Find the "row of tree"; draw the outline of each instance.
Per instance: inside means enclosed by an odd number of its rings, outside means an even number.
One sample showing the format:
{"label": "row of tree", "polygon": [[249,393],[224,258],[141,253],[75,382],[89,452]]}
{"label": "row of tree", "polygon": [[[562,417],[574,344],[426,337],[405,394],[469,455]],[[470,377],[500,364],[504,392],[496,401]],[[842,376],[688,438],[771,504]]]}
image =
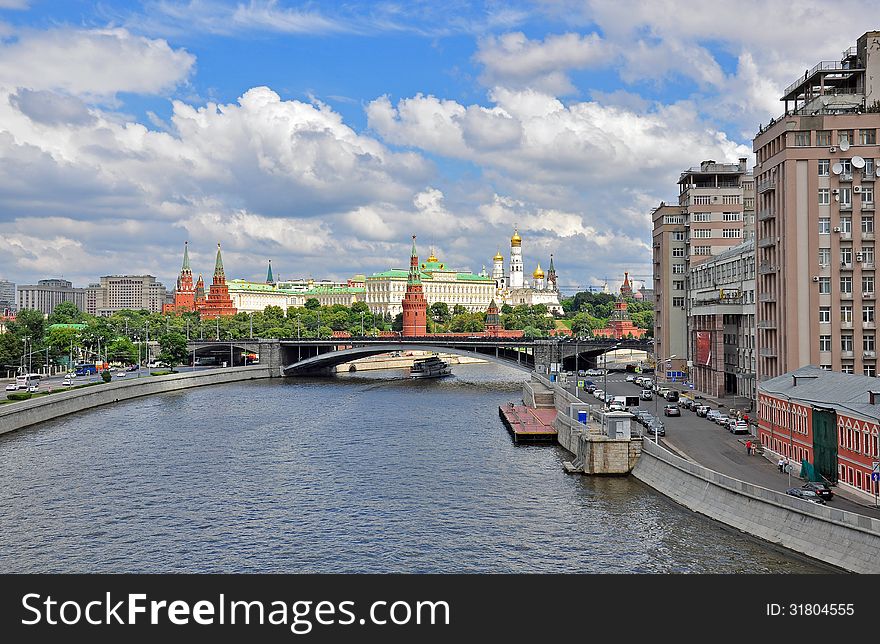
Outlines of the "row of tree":
{"label": "row of tree", "polygon": [[[593,330],[607,328],[617,298],[611,294],[603,293],[580,292],[572,297],[563,299],[561,303],[566,314],[571,320],[573,333],[583,336],[590,335]],[[648,331],[647,336],[652,338],[653,334],[654,315],[652,303],[628,298],[627,303],[627,310],[634,325]]]}

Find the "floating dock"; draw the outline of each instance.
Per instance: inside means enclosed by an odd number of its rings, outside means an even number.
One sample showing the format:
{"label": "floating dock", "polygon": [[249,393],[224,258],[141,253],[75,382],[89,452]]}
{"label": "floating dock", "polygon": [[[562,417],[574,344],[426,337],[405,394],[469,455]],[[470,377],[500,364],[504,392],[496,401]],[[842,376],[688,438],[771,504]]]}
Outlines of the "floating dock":
{"label": "floating dock", "polygon": [[552,426],[557,413],[555,408],[548,409],[544,408],[535,409],[522,405],[509,404],[499,407],[499,415],[516,442],[555,442],[557,438],[557,430]]}

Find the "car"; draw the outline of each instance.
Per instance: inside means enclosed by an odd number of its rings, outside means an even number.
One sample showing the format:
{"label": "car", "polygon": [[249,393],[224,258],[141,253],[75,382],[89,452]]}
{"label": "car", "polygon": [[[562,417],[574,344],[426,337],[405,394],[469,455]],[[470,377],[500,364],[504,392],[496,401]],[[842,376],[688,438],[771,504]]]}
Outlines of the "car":
{"label": "car", "polygon": [[720,413],[712,419],[713,421],[720,426],[725,427],[727,422],[731,420],[729,416]]}
{"label": "car", "polygon": [[636,377],[633,375],[627,375],[625,379],[626,382],[635,382]]}
{"label": "car", "polygon": [[8,391],[16,391],[17,387],[16,383],[10,383],[6,385],[5,390]]}
{"label": "car", "polygon": [[28,385],[27,391],[30,393],[35,393],[39,391],[39,385],[37,384],[33,384],[29,386]]}
{"label": "car", "polygon": [[728,430],[734,434],[738,434],[742,433],[746,434],[750,433],[748,424],[744,421],[740,420],[735,422],[728,425]]}
{"label": "car", "polygon": [[674,404],[664,405],[664,416],[680,416],[681,414],[680,410],[678,406]]}
{"label": "car", "polygon": [[679,406],[689,410],[695,404],[694,400],[688,397],[682,396],[679,400]]}
{"label": "car", "polygon": [[665,436],[665,428],[662,422],[655,420],[654,422],[650,423],[646,426],[646,433],[652,435]]}
{"label": "car", "polygon": [[823,482],[807,482],[801,486],[801,489],[806,490],[811,490],[817,494],[821,498],[825,500],[829,500],[833,497],[833,493],[829,485]]}
{"label": "car", "polygon": [[677,402],[680,397],[679,392],[675,390],[668,390],[664,396],[667,401],[673,402]]}
{"label": "car", "polygon": [[138,371],[139,367],[138,365],[132,365],[127,368],[127,371],[131,372]]}
{"label": "car", "polygon": [[704,415],[706,419],[711,421],[714,422],[717,417],[721,415],[721,412],[718,410],[708,410],[706,414]]}
{"label": "car", "polygon": [[592,392],[595,398],[602,400],[604,396],[604,391],[600,389],[596,389]]}
{"label": "car", "polygon": [[698,405],[694,410],[697,416],[706,417],[708,413],[712,409],[706,405]]}
{"label": "car", "polygon": [[586,385],[585,389],[588,393],[592,393],[596,391],[597,387],[595,384],[588,384],[590,385]]}
{"label": "car", "polygon": [[72,382],[70,378],[65,377],[62,382],[62,385],[65,386],[71,386],[72,384]]}
{"label": "car", "polygon": [[122,378],[126,377],[127,374],[126,371],[120,369],[116,374],[117,379],[118,378]]}
{"label": "car", "polygon": [[649,401],[653,399],[653,394],[651,390],[649,389],[643,389],[640,394],[640,399],[644,400]]}
{"label": "car", "polygon": [[647,427],[651,423],[657,420],[651,413],[645,412],[638,420],[641,424]]}
{"label": "car", "polygon": [[786,494],[814,503],[823,505],[826,504],[825,500],[814,491],[812,490],[801,488],[790,488],[786,490]]}
{"label": "car", "polygon": [[608,408],[609,411],[625,411],[625,407],[620,403],[615,401],[610,404]]}

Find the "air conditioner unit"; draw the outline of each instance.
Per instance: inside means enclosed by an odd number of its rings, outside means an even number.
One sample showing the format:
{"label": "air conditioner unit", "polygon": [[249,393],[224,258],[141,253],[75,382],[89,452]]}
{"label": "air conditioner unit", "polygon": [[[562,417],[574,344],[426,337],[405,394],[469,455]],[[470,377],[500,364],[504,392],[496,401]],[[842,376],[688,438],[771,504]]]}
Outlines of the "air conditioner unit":
{"label": "air conditioner unit", "polygon": [[818,276],[814,276],[812,279],[813,282],[819,282],[820,278]]}
{"label": "air conditioner unit", "polygon": [[833,146],[832,145],[829,149],[829,152],[834,153],[837,151],[837,147]]}
{"label": "air conditioner unit", "polygon": [[854,186],[853,188],[853,192],[856,193],[860,193],[862,189],[861,186]]}
{"label": "air conditioner unit", "polygon": [[841,228],[839,227],[834,227],[833,230],[833,232],[837,233],[841,232]]}
{"label": "air conditioner unit", "polygon": [[856,260],[857,262],[861,262],[863,257],[862,253],[857,253],[856,256]]}
{"label": "air conditioner unit", "polygon": [[836,188],[831,190],[832,194],[839,194],[839,189]]}

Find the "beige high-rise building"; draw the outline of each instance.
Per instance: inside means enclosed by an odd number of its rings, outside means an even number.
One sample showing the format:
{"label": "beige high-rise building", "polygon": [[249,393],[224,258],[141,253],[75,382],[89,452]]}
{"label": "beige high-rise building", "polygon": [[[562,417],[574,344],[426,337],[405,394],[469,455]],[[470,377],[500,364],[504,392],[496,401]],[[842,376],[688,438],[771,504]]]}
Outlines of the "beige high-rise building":
{"label": "beige high-rise building", "polygon": [[63,302],[72,302],[81,311],[86,311],[86,289],[73,287],[71,282],[63,279],[40,279],[36,285],[18,285],[18,310],[29,309],[37,310],[46,315],[52,314],[56,306]]}
{"label": "beige high-rise building", "polygon": [[100,281],[100,289],[94,289],[96,315],[103,316],[109,316],[117,311],[126,309],[137,310],[143,309],[152,313],[161,312],[166,298],[166,289],[161,283],[157,282],[155,277],[148,275],[126,275],[122,276],[101,276]]}
{"label": "beige high-rise building", "polygon": [[757,274],[758,380],[766,380],[811,363],[835,371],[876,376],[875,178],[880,157],[876,134],[880,128],[880,31],[862,34],[856,45],[843,52],[840,61],[821,61],[786,89],[782,98],[787,112],[761,129],[752,143],[757,156]]}
{"label": "beige high-rise building", "polygon": [[655,356],[658,362],[658,378],[662,372],[688,372],[693,365],[695,337],[689,327],[689,274],[691,268],[740,244],[754,235],[754,182],[746,166],[746,158],[740,158],[737,163],[718,163],[713,160],[703,161],[699,167],[690,168],[680,174],[678,206],[662,203],[653,211],[654,320]]}

